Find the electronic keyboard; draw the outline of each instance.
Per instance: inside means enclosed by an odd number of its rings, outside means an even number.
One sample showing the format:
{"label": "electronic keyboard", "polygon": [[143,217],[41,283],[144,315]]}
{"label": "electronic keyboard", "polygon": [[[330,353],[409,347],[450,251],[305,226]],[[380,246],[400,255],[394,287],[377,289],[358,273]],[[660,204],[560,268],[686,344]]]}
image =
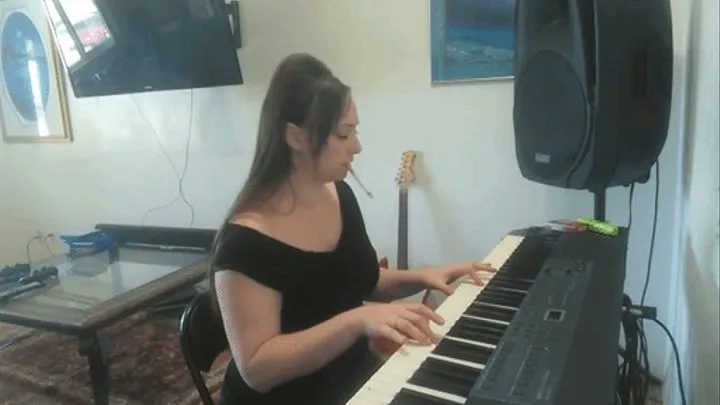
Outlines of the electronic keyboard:
{"label": "electronic keyboard", "polygon": [[345,405],[517,405],[532,404],[555,405],[589,405],[613,403],[627,243],[625,228],[616,237],[606,237],[588,232],[572,233],[533,228],[507,234],[484,260],[499,270],[488,277],[484,286],[463,282],[435,311],[445,319],[445,325],[430,324],[439,341],[431,346],[407,343],[388,359],[355,393]]}

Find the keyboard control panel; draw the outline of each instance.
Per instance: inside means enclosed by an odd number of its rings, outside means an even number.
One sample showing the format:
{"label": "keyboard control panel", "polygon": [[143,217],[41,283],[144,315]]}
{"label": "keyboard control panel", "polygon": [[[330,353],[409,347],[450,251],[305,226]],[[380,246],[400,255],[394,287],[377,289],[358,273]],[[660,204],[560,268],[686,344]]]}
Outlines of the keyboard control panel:
{"label": "keyboard control panel", "polygon": [[591,278],[592,262],[553,258],[548,258],[499,345],[488,361],[484,371],[473,387],[465,405],[533,405],[554,404],[555,390],[561,380],[567,358]]}

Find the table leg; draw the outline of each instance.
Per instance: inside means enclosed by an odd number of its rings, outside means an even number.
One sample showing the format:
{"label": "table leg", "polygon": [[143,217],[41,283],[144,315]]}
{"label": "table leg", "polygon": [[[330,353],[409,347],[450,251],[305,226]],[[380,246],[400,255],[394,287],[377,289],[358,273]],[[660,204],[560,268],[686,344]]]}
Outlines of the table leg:
{"label": "table leg", "polygon": [[95,332],[92,332],[79,337],[79,353],[87,357],[89,368],[89,372],[95,405],[109,405],[109,364],[107,342]]}

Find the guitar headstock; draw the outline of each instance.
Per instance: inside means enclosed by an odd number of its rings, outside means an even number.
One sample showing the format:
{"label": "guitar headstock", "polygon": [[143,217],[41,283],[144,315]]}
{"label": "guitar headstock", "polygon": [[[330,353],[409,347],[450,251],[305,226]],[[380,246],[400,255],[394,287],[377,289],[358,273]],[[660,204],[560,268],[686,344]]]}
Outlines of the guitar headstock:
{"label": "guitar headstock", "polygon": [[409,185],[415,181],[415,176],[413,168],[414,163],[417,153],[416,151],[407,151],[402,154],[401,163],[395,180],[399,187],[403,189],[409,187]]}

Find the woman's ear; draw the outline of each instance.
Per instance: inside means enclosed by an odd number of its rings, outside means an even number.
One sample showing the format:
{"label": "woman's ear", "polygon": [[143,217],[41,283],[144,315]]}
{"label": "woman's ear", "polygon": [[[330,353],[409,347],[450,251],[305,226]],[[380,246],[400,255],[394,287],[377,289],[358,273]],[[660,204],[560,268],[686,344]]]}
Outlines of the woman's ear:
{"label": "woman's ear", "polygon": [[306,136],[305,131],[296,125],[292,123],[287,123],[285,133],[285,140],[290,149],[295,153],[300,153],[304,151],[306,142]]}

